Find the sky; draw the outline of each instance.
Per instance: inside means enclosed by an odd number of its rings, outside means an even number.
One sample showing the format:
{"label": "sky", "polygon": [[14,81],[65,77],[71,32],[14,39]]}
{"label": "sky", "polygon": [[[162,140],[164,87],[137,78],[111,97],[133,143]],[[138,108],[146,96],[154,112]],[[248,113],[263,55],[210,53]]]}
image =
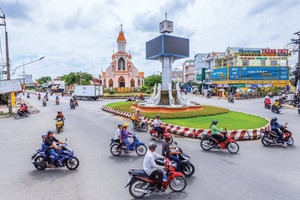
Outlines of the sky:
{"label": "sky", "polygon": [[[6,19],[9,42],[9,51],[12,69],[16,67],[44,56],[44,59],[26,66],[24,71],[33,75],[33,79],[43,76],[55,77],[72,72],[87,72],[92,74],[96,77],[110,65],[113,51],[117,49],[116,41],[120,28],[120,24],[122,24],[127,43],[127,50],[131,52],[134,65],[147,76],[161,71],[161,62],[145,59],[145,43],[159,35],[159,23],[164,20],[167,11],[169,20],[173,21],[174,25],[173,35],[190,39],[190,59],[197,53],[206,53],[214,51],[225,51],[229,47],[287,48],[291,38],[297,38],[292,34],[300,30],[300,0],[193,0],[64,0],[0,0],[0,6],[6,15]],[[1,50],[0,63],[5,62],[4,27],[0,26]],[[181,68],[182,64],[187,58],[173,62],[173,68]],[[290,60],[291,64],[297,63],[295,55]],[[16,71],[16,75],[23,73],[21,68]]]}

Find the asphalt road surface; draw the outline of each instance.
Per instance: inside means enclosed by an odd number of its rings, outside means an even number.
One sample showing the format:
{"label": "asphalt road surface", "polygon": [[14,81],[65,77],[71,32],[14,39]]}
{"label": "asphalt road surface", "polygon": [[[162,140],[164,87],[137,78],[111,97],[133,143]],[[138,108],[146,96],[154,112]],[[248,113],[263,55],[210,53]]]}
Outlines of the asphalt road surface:
{"label": "asphalt road surface", "polygon": [[[74,110],[69,109],[69,97],[62,97],[60,106],[54,105],[54,96],[50,97],[47,107],[42,107],[42,102],[37,100],[37,96],[31,94],[30,104],[39,109],[40,113],[32,115],[28,118],[16,120],[12,118],[0,119],[0,199],[17,200],[21,199],[28,200],[42,199],[87,200],[99,199],[104,200],[117,199],[121,200],[132,199],[127,188],[123,189],[129,177],[128,170],[132,168],[142,168],[143,157],[139,157],[135,152],[117,157],[112,156],[109,150],[110,141],[119,122],[130,122],[130,120],[101,111],[101,107],[113,100],[79,101],[79,107]],[[175,139],[184,152],[191,156],[191,161],[195,166],[196,170],[194,176],[187,178],[187,187],[183,192],[179,193],[172,192],[169,188],[165,193],[147,195],[143,199],[167,199],[250,200],[280,200],[300,200],[300,167],[298,142],[300,141],[300,117],[296,110],[284,109],[281,114],[277,116],[280,122],[289,122],[289,128],[293,133],[295,146],[284,149],[279,146],[263,147],[260,140],[239,142],[240,150],[238,154],[232,155],[228,151],[216,150],[206,152],[201,149],[198,140],[176,137]],[[68,146],[73,149],[80,162],[79,168],[72,172],[66,168],[54,169],[47,169],[43,171],[36,170],[31,162],[31,156],[41,144],[41,135],[49,129],[55,129],[55,118],[57,110],[63,110],[66,119],[64,131],[59,135],[54,136],[61,140],[68,138]],[[203,98],[199,96],[190,96],[190,98],[203,104],[220,106],[269,118],[274,115],[268,110],[264,109],[262,99],[236,101],[233,105],[224,100]],[[147,144],[151,141],[148,134],[140,132],[138,136],[139,140]],[[161,145],[158,141],[157,153],[161,153]]]}

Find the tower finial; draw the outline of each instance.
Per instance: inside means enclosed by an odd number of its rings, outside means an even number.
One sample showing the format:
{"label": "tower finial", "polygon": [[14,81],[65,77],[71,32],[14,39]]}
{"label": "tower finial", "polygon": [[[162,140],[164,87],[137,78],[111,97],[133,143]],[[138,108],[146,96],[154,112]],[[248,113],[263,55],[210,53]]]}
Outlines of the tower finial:
{"label": "tower finial", "polygon": [[165,20],[167,20],[167,12],[165,12]]}
{"label": "tower finial", "polygon": [[123,31],[122,28],[123,25],[121,23],[120,27],[121,25],[121,33]]}

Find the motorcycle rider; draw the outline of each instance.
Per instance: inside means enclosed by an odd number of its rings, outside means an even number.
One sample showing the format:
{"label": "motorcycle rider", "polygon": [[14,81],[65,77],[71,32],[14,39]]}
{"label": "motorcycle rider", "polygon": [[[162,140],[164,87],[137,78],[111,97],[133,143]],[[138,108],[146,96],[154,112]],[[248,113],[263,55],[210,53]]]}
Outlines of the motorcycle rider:
{"label": "motorcycle rider", "polygon": [[279,103],[278,99],[276,99],[272,106],[272,108],[279,108]]}
{"label": "motorcycle rider", "polygon": [[213,120],[211,126],[210,125],[211,131],[211,136],[214,138],[220,143],[224,141],[224,134],[222,133],[223,131],[217,128],[218,121],[217,120]]}
{"label": "motorcycle rider", "polygon": [[124,124],[119,123],[118,126],[118,127],[115,132],[114,137],[114,141],[120,144],[117,148],[117,151],[119,151],[119,149],[122,145],[122,137],[121,133],[123,125]]}
{"label": "motorcycle rider", "polygon": [[162,166],[160,166],[155,163],[155,159],[160,159],[164,158],[164,157],[155,152],[155,150],[157,146],[156,144],[151,142],[148,146],[149,150],[146,154],[143,163],[143,168],[146,173],[149,177],[149,179],[153,180],[157,185],[157,190],[163,192],[164,190],[162,188],[163,172],[161,171],[165,168]]}
{"label": "motorcycle rider", "polygon": [[171,155],[178,152],[171,152],[170,149],[176,149],[175,145],[170,147],[169,140],[170,142],[171,135],[172,134],[168,133],[165,135],[165,139],[162,143],[162,155],[167,158],[176,162],[177,164],[177,166],[176,171],[180,172],[181,161],[179,161],[181,160],[177,157]]}
{"label": "motorcycle rider", "polygon": [[56,97],[56,101],[59,101],[60,99],[57,95]]}
{"label": "motorcycle rider", "polygon": [[30,93],[28,91],[27,93],[27,98],[31,97],[30,96]]}
{"label": "motorcycle rider", "polygon": [[228,97],[230,101],[232,98],[233,100],[233,96],[232,92],[230,92]]}
{"label": "motorcycle rider", "polygon": [[141,120],[143,116],[140,111],[140,109],[138,109],[137,108],[136,113],[135,115],[138,126],[140,127],[141,121]]}
{"label": "motorcycle rider", "polygon": [[264,103],[265,105],[266,106],[271,104],[271,100],[269,96],[266,96],[265,99]]}
{"label": "motorcycle rider", "polygon": [[41,94],[39,92],[38,94],[38,99],[42,98],[41,97]]}
{"label": "motorcycle rider", "polygon": [[123,144],[126,144],[126,148],[125,152],[128,153],[130,153],[129,149],[130,143],[131,142],[127,139],[130,137],[132,137],[132,134],[127,131],[128,125],[127,123],[124,123],[122,127],[121,136],[122,136],[122,140]]}
{"label": "motorcycle rider", "polygon": [[274,132],[278,135],[280,140],[282,144],[282,147],[286,148],[287,147],[284,143],[283,137],[283,133],[278,129],[283,126],[279,124],[276,117],[272,117],[271,122],[270,120],[271,130]]}
{"label": "motorcycle rider", "polygon": [[21,103],[20,110],[21,113],[24,114],[27,112],[27,105],[25,103]]}
{"label": "motorcycle rider", "polygon": [[[47,145],[44,147],[48,147],[49,154],[53,156],[54,157],[51,161],[50,165],[47,166],[53,168],[55,167],[54,164],[56,160],[57,160],[59,156],[55,151],[56,150],[60,150],[61,148],[62,147],[58,147],[52,142],[56,142],[60,144],[64,144],[65,143],[58,140],[53,136],[54,132],[51,130],[50,129],[47,133],[47,136],[44,141],[44,145]],[[62,164],[59,160],[59,164],[62,165]]]}
{"label": "motorcycle rider", "polygon": [[70,102],[70,106],[71,108],[73,103],[74,105],[74,101],[73,97],[71,97]]}
{"label": "motorcycle rider", "polygon": [[164,131],[164,127],[163,129],[164,126],[161,120],[160,119],[160,115],[157,115],[155,120],[154,121],[154,128],[158,133],[158,138]]}
{"label": "motorcycle rider", "polygon": [[56,120],[60,118],[62,119],[63,125],[64,127],[64,121],[65,119],[63,114],[62,111],[58,110],[57,113]]}

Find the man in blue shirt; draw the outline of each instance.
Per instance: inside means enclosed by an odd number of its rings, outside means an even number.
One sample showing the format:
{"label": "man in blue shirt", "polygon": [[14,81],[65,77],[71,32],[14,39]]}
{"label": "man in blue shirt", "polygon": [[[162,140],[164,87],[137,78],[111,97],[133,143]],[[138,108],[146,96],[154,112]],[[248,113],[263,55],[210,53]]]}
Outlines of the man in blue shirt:
{"label": "man in blue shirt", "polygon": [[282,148],[283,146],[285,149],[286,145],[284,143],[283,137],[283,133],[278,129],[283,126],[279,124],[276,117],[272,117],[271,122],[270,120],[271,130],[274,131],[278,135],[282,144]]}

